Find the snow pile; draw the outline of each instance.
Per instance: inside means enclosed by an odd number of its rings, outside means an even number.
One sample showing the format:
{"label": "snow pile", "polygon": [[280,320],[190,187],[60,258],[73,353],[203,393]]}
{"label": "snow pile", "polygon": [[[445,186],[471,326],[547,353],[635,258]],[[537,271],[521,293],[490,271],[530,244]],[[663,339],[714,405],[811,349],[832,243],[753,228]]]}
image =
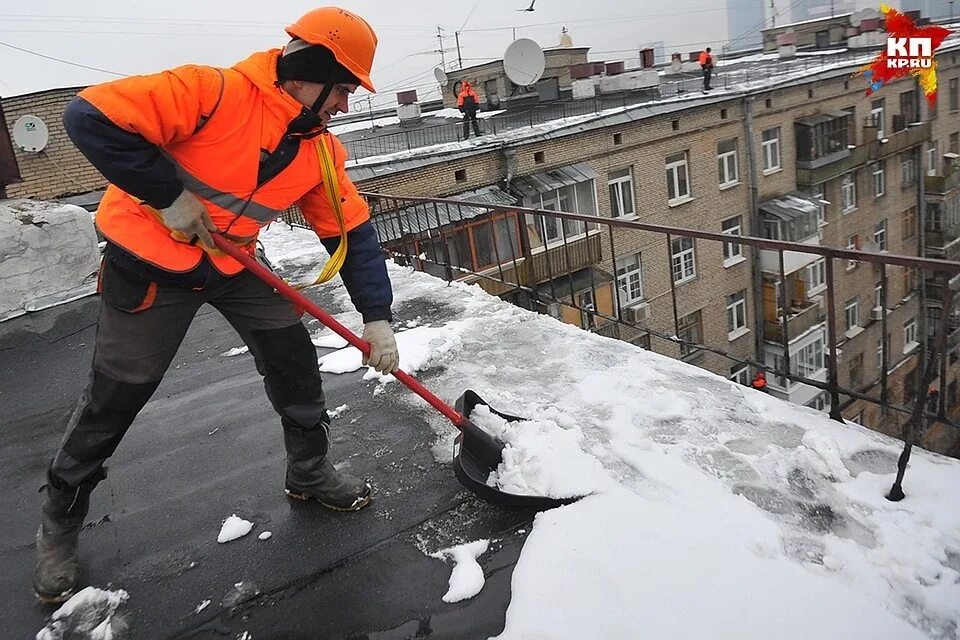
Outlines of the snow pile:
{"label": "snow pile", "polygon": [[253,528],[253,523],[239,517],[235,513],[224,521],[220,532],[217,539],[217,543],[226,543],[247,535]]}
{"label": "snow pile", "polygon": [[476,559],[488,550],[489,540],[484,539],[444,549],[432,554],[431,557],[442,559],[451,559],[454,564],[448,584],[448,592],[441,598],[444,602],[453,603],[471,598],[480,592],[485,582],[483,571]]}
{"label": "snow pile", "polygon": [[[425,324],[398,334],[402,363],[418,362],[439,372],[430,378],[430,390],[451,404],[469,385],[497,410],[528,421],[505,424],[478,407],[473,418],[507,443],[504,462],[491,481],[518,491],[589,497],[538,516],[513,575],[512,597],[502,638],[636,638],[639,634],[667,638],[809,638],[813,637],[958,638],[960,618],[960,462],[915,449],[905,483],[906,499],[896,504],[883,499],[893,481],[901,443],[856,425],[832,422],[825,414],[786,403],[692,366],[512,306],[472,286],[452,284],[390,264],[390,273],[400,325],[419,315]],[[442,463],[450,460],[455,429],[417,397],[393,386],[395,395],[423,414],[437,435],[434,453]],[[264,240],[270,257],[273,246],[316,243],[308,233],[271,231]],[[342,286],[327,284],[342,309],[352,308]],[[361,327],[360,315],[351,310],[337,316],[346,326]],[[360,368],[357,352],[337,369]]]}
{"label": "snow pile", "polygon": [[128,594],[125,590],[110,591],[88,586],[74,595],[55,612],[46,626],[36,634],[36,640],[70,640],[75,638],[87,640],[122,640],[128,637],[129,625],[124,616],[117,612],[120,606],[128,600]]}

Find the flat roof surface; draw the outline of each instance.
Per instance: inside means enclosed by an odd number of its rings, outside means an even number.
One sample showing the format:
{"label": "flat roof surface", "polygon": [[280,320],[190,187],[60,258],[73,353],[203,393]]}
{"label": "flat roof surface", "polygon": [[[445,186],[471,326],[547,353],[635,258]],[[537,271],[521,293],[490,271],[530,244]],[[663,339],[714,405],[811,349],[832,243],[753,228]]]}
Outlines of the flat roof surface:
{"label": "flat roof surface", "polygon": [[[128,591],[131,599],[124,605],[135,638],[236,638],[246,631],[254,638],[484,638],[501,632],[510,595],[510,577],[534,513],[526,510],[507,510],[480,502],[457,482],[449,465],[439,464],[429,450],[436,437],[421,413],[397,401],[406,390],[395,384],[374,398],[360,373],[323,376],[329,406],[350,405],[332,425],[332,454],[342,467],[372,480],[375,497],[370,507],[353,514],[334,513],[316,505],[293,504],[283,495],[284,451],[279,421],[269,405],[251,356],[220,355],[243,342],[211,307],[202,308],[166,377],[108,464],[110,476],[94,491],[88,522],[80,537],[85,584]],[[94,341],[97,298],[88,298],[0,324],[0,405],[4,406],[0,441],[0,471],[5,489],[0,496],[5,522],[0,539],[0,624],[4,637],[33,638],[56,608],[37,603],[31,589],[34,537],[39,521],[39,490],[47,463],[58,445],[67,418],[85,384]],[[488,579],[480,595],[457,604],[443,604],[451,565],[426,558],[422,549],[433,551],[472,539],[499,538],[480,560]],[[257,524],[251,535],[227,544],[215,542],[223,519],[235,513]],[[395,307],[397,321],[418,317],[438,319],[443,309],[414,302]],[[336,313],[336,301],[309,294]],[[266,529],[274,535],[267,541],[256,539]],[[212,603],[197,614],[196,608],[208,599]]]}

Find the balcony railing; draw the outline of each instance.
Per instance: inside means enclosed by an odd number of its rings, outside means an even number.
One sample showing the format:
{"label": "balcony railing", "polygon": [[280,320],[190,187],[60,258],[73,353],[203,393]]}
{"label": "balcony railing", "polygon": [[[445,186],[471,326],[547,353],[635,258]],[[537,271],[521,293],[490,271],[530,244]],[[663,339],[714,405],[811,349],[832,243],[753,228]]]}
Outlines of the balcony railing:
{"label": "balcony railing", "polygon": [[[787,332],[788,342],[795,340],[796,338],[815,326],[823,323],[826,318],[821,306],[818,302],[807,300],[804,308],[792,312],[787,318]],[[783,315],[779,319],[772,321],[765,321],[764,328],[764,336],[769,341],[780,343],[784,342],[783,323]]]}
{"label": "balcony railing", "polygon": [[831,180],[871,162],[900,153],[917,145],[930,138],[931,132],[931,122],[924,122],[910,126],[901,131],[891,133],[881,140],[871,139],[851,149],[849,155],[838,161],[813,169],[797,169],[797,186],[807,187]]}

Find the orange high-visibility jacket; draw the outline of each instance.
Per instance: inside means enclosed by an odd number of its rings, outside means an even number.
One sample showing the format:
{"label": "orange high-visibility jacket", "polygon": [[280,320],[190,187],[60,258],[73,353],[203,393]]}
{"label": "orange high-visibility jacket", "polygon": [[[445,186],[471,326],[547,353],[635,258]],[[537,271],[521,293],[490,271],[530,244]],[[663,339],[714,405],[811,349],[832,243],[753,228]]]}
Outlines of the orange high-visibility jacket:
{"label": "orange high-visibility jacket", "polygon": [[[152,75],[132,77],[84,89],[79,95],[120,128],[152,142],[175,167],[177,178],[205,204],[216,227],[233,238],[248,242],[257,237],[258,230],[296,203],[321,239],[341,235],[333,209],[323,189],[321,167],[315,144],[325,143],[334,160],[347,232],[369,220],[369,208],[345,173],[346,150],[335,136],[327,132],[300,140],[293,161],[273,177],[257,187],[260,156],[277,148],[291,121],[301,113],[302,105],[277,85],[276,65],[280,50],[256,53],[229,69],[190,65]],[[176,240],[148,207],[113,184],[103,196],[95,222],[107,239],[155,266],[175,273],[189,272],[201,262],[203,249]],[[209,257],[219,271],[229,276],[243,270],[240,264],[224,254]]]}
{"label": "orange high-visibility jacket", "polygon": [[460,93],[458,94],[457,107],[463,107],[465,102],[468,97],[472,97],[473,101],[473,106],[479,106],[479,96],[474,90],[469,82],[463,81]]}
{"label": "orange high-visibility jacket", "polygon": [[701,51],[699,58],[699,64],[702,66],[712,66],[712,58],[711,54],[705,51]]}

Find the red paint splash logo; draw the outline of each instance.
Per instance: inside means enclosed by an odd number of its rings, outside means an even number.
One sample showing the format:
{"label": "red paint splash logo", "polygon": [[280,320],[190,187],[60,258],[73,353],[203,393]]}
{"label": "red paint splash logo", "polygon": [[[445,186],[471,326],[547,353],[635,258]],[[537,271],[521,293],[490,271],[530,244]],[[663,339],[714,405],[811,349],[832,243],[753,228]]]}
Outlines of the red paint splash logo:
{"label": "red paint splash logo", "polygon": [[931,106],[935,104],[937,95],[936,62],[934,53],[953,31],[937,25],[918,27],[911,18],[886,5],[881,5],[881,11],[885,17],[886,31],[888,35],[886,50],[882,52],[869,64],[859,69],[854,75],[862,75],[868,80],[867,97],[878,90],[885,84],[894,80],[912,75],[918,76],[921,88]]}

